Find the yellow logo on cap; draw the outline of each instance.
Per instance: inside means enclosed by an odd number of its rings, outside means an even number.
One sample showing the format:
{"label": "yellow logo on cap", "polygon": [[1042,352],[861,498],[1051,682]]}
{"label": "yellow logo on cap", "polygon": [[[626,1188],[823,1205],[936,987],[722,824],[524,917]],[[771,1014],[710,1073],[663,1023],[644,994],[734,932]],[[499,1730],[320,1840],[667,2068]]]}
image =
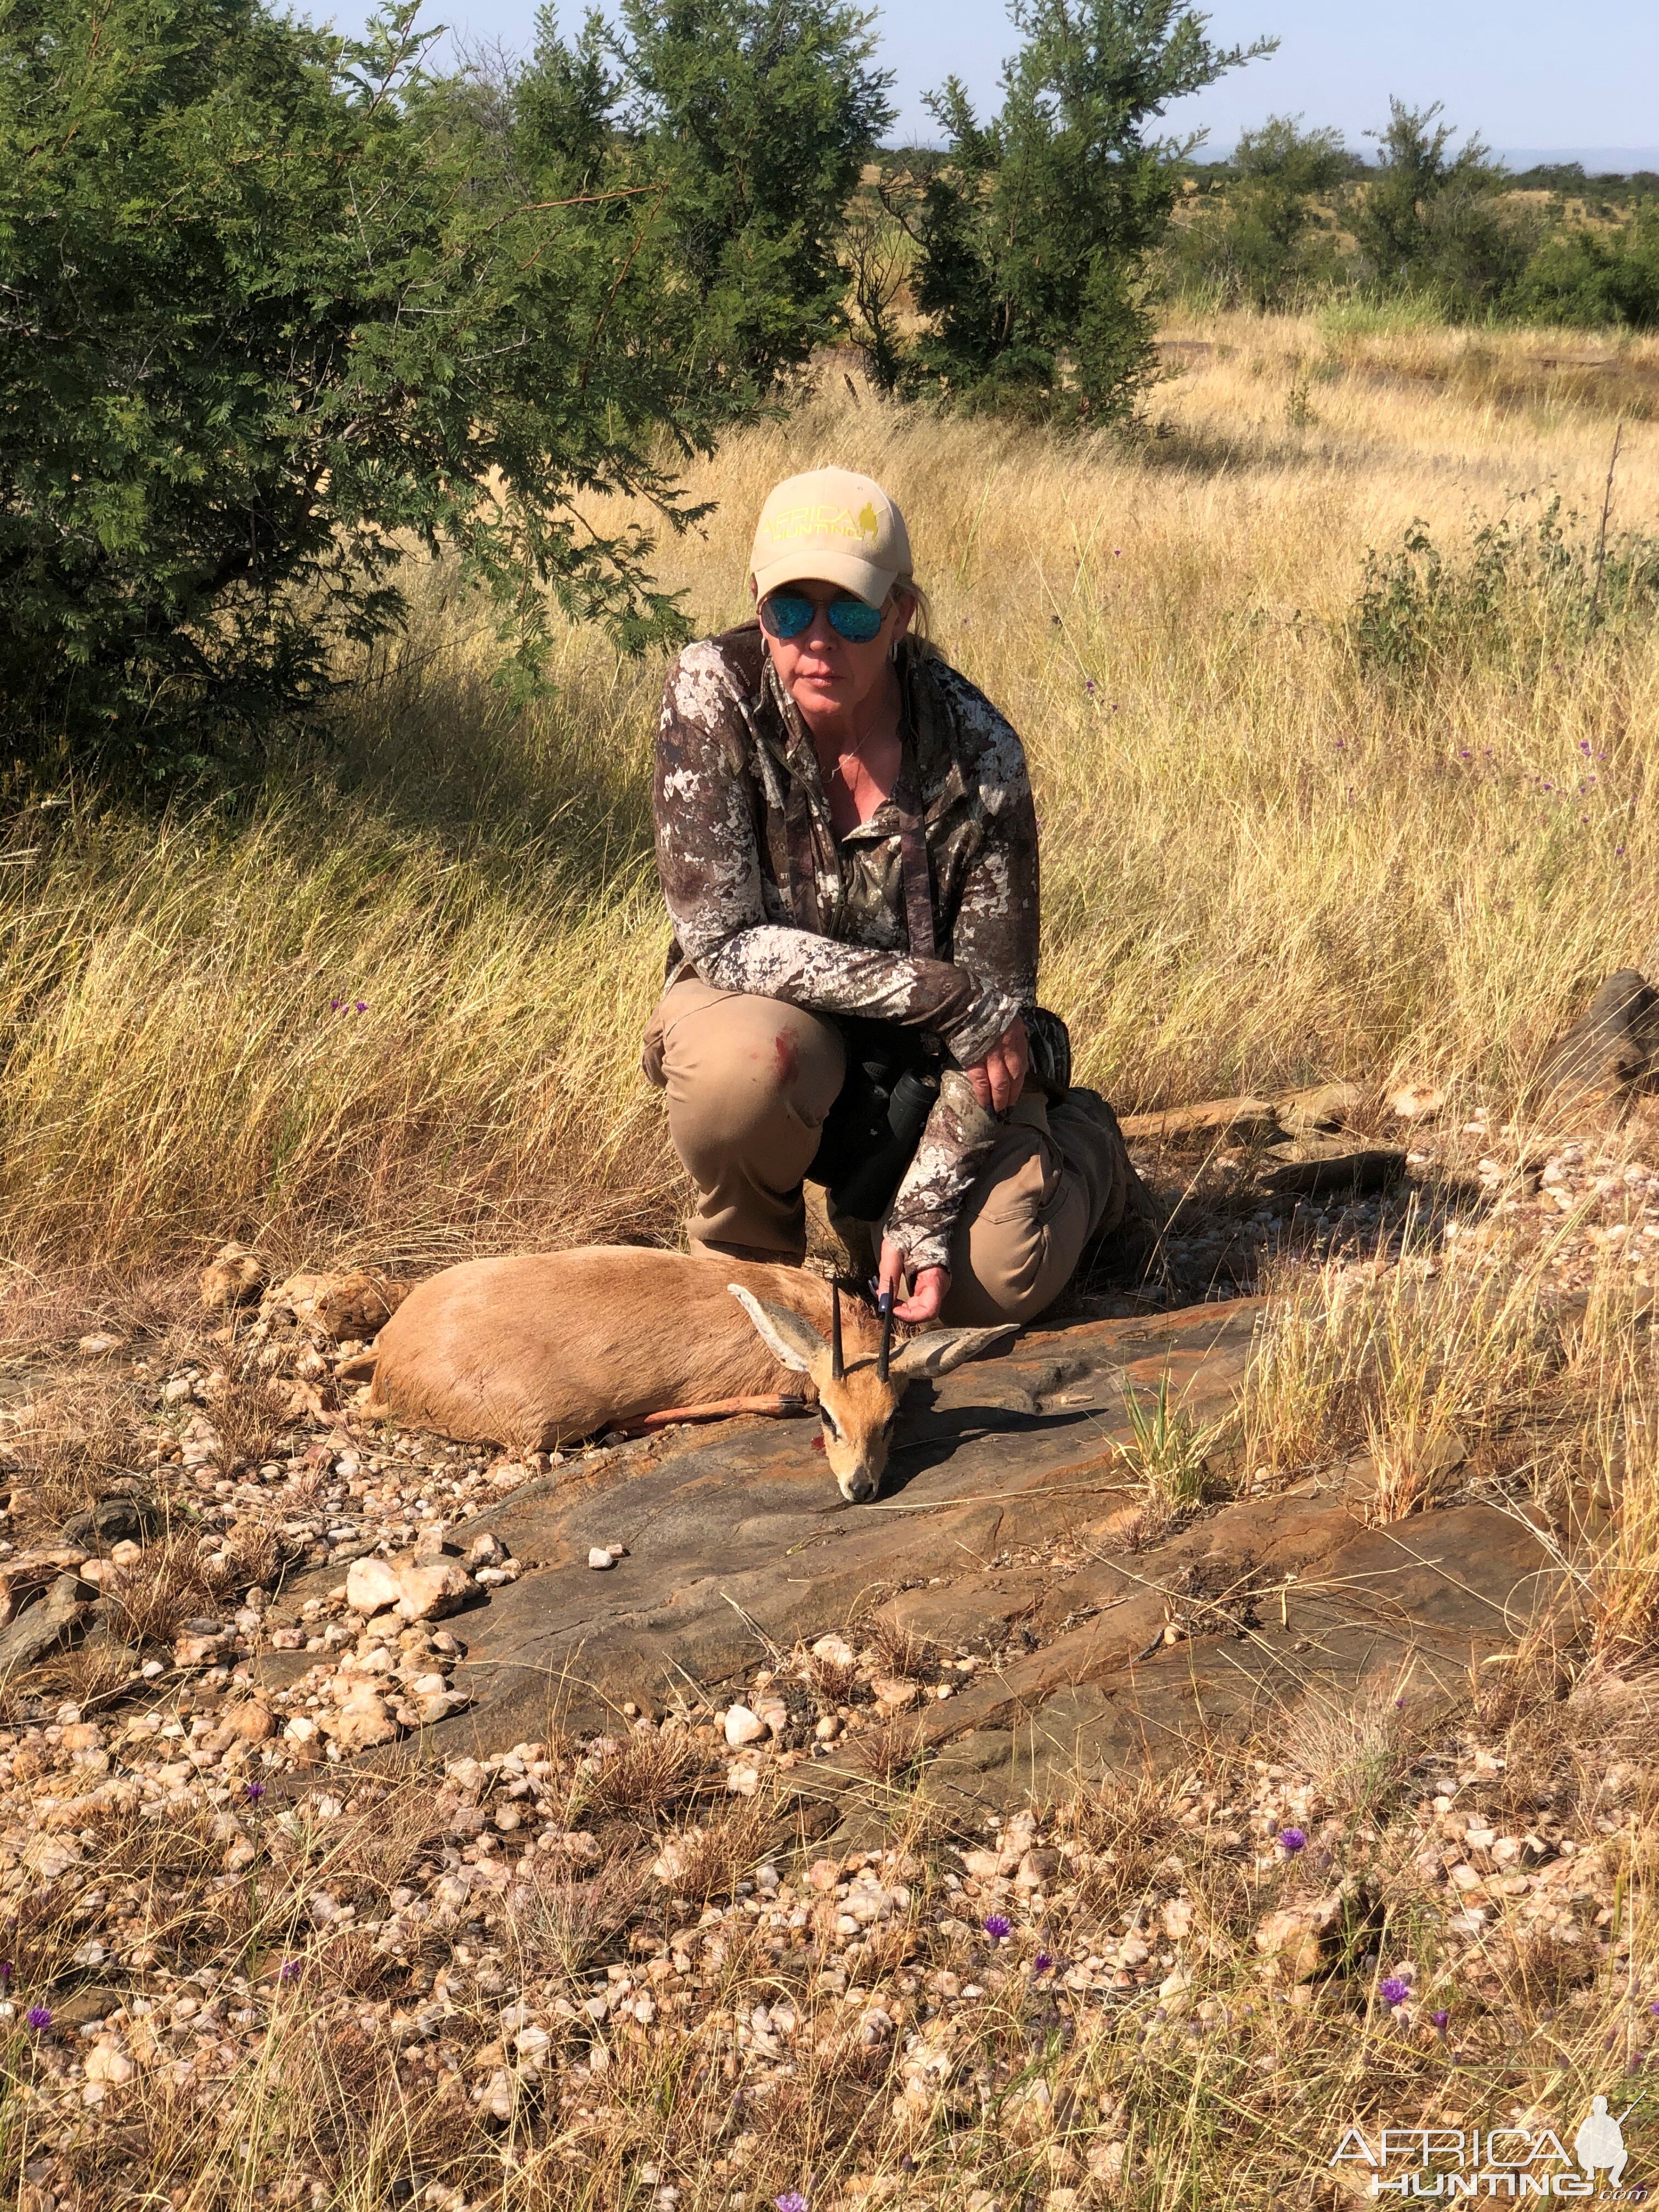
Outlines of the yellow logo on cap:
{"label": "yellow logo on cap", "polygon": [[778,512],[767,519],[764,527],[769,537],[775,544],[810,537],[878,539],[880,519],[869,501],[856,517],[845,508],[828,506],[806,506]]}

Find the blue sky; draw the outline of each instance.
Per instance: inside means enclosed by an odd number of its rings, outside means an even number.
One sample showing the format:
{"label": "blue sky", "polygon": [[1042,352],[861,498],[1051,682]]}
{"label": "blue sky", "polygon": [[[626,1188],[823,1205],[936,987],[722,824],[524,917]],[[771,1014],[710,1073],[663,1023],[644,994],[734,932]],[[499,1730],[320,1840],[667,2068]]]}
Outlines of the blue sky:
{"label": "blue sky", "polygon": [[[1310,123],[1336,124],[1363,150],[1362,132],[1385,117],[1390,91],[1419,106],[1440,98],[1451,121],[1479,130],[1498,149],[1659,149],[1659,6],[1652,0],[1597,0],[1581,13],[1552,0],[1212,0],[1211,32],[1222,44],[1246,44],[1261,33],[1279,37],[1278,54],[1240,70],[1171,112],[1171,124],[1181,130],[1207,128],[1214,151],[1230,150],[1238,131],[1272,112],[1302,112]],[[901,136],[933,137],[921,95],[954,70],[984,103],[994,104],[999,67],[1013,40],[1003,0],[890,0],[879,11],[885,64],[896,71]],[[524,50],[532,40],[534,0],[428,0],[428,13],[466,36]],[[364,0],[349,0],[335,12],[325,0],[301,0],[301,10],[356,27]],[[580,7],[563,8],[562,20],[574,24]]]}

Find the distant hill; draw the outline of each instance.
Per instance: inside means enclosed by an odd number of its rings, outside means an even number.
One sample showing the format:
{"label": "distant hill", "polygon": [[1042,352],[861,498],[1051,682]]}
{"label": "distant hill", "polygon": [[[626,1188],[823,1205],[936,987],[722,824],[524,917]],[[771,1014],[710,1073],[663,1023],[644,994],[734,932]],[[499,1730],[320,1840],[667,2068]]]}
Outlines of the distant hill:
{"label": "distant hill", "polygon": [[1659,171],[1659,145],[1643,148],[1558,149],[1498,149],[1498,156],[1511,171],[1578,165],[1589,175],[1632,175],[1638,173]]}

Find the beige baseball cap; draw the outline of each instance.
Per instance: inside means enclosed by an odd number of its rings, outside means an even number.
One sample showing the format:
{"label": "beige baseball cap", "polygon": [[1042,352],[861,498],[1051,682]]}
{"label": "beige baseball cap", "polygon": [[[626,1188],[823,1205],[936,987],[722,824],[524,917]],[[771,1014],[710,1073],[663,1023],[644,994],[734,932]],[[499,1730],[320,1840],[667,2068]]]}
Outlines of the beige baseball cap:
{"label": "beige baseball cap", "polygon": [[910,545],[904,520],[889,495],[869,477],[832,466],[794,476],[778,484],[767,497],[757,526],[751,556],[751,570],[759,598],[789,582],[817,579],[841,586],[872,605],[881,605],[896,581],[913,574]]}

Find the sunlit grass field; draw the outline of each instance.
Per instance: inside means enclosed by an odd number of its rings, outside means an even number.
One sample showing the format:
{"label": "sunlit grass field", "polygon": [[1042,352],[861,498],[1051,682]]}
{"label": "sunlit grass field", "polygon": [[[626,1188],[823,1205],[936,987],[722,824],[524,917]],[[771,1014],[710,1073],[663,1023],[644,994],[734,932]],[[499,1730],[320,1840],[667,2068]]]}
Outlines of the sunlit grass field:
{"label": "sunlit grass field", "polygon": [[[1045,998],[1071,1021],[1082,1073],[1126,1109],[1303,1079],[1449,1073],[1511,1096],[1585,988],[1659,935],[1651,738],[1659,710],[1659,644],[1641,606],[1593,619],[1516,568],[1485,616],[1444,622],[1423,664],[1395,669],[1355,641],[1368,549],[1387,556],[1419,520],[1449,564],[1466,560],[1472,529],[1510,512],[1524,538],[1558,493],[1569,539],[1595,549],[1620,422],[1607,541],[1659,525],[1659,343],[1442,330],[1348,314],[1322,320],[1228,317],[1171,325],[1139,434],[1087,441],[880,403],[840,359],[822,364],[814,397],[730,443],[688,488],[718,507],[701,532],[661,544],[659,569],[705,630],[741,614],[751,519],[777,477],[831,459],[877,474],[905,507],[943,650],[1012,716],[1031,755],[1045,838]],[[22,1287],[71,1265],[108,1285],[168,1271],[220,1237],[258,1235],[276,1256],[426,1261],[517,1240],[676,1233],[681,1201],[659,1105],[636,1065],[667,936],[650,862],[647,766],[662,660],[626,661],[590,630],[563,635],[549,701],[520,714],[492,687],[489,625],[439,568],[416,579],[416,618],[402,650],[341,704],[334,744],[273,775],[258,799],[142,816],[79,791],[7,823],[1,878],[1,1243]]]}

